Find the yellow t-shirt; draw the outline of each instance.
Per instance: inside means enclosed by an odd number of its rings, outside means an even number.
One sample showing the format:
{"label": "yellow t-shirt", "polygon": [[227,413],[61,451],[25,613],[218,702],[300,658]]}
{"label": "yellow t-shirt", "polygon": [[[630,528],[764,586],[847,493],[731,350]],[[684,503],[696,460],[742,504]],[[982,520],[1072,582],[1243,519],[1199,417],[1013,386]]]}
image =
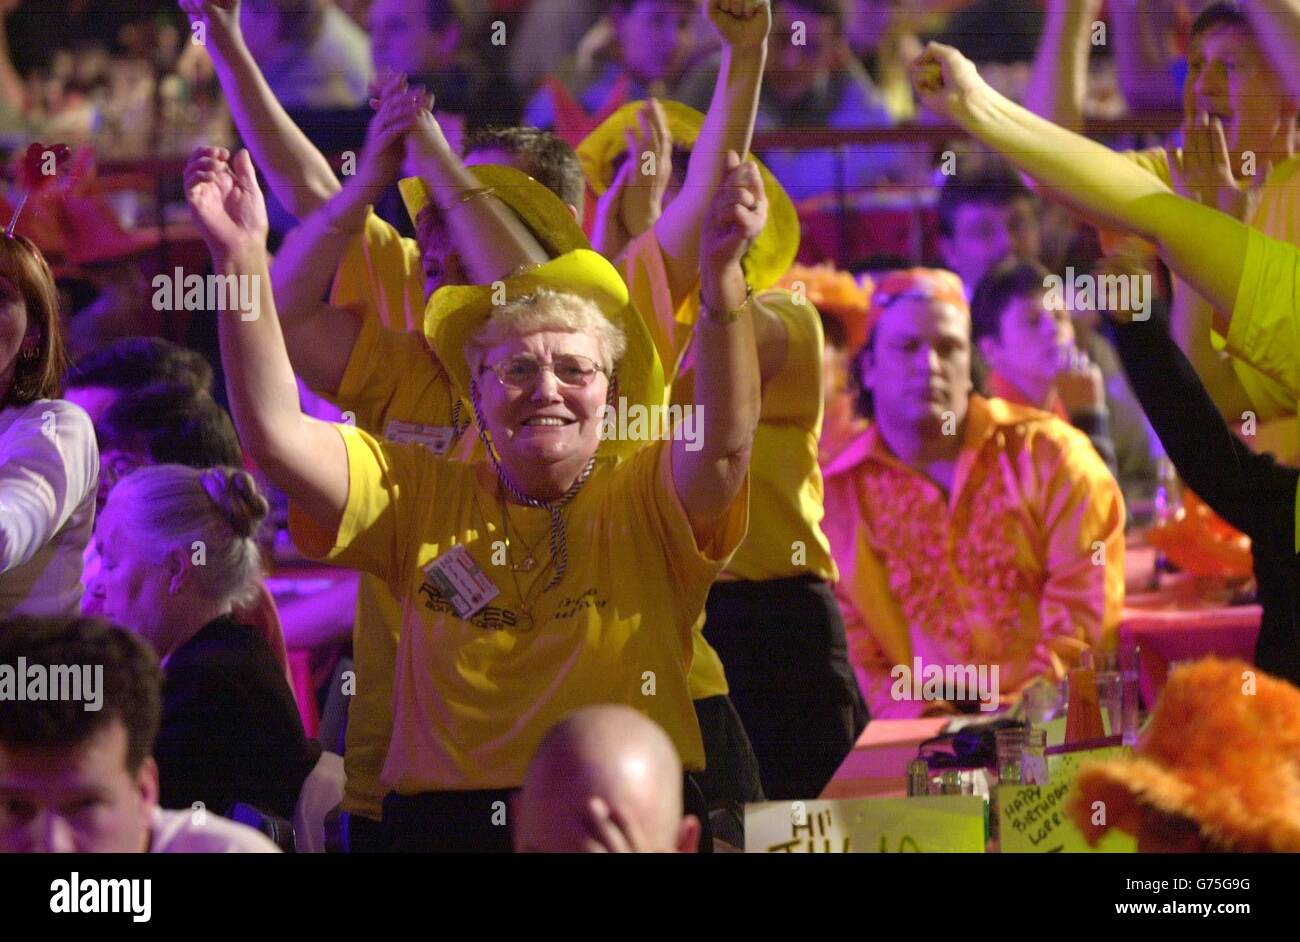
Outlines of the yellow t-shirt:
{"label": "yellow t-shirt", "polygon": [[[1286,461],[1300,453],[1296,423],[1297,401],[1295,394],[1234,355],[1231,367],[1256,412],[1259,428],[1251,447],[1274,453]],[[1245,222],[1248,226],[1278,240],[1295,243],[1300,241],[1300,156],[1275,165],[1262,185],[1263,189],[1253,215]],[[1146,150],[1123,152],[1125,156],[1157,177],[1173,191],[1168,152],[1161,147]],[[1225,339],[1215,332],[1211,339],[1216,349],[1225,349]]]}
{"label": "yellow t-shirt", "polygon": [[[1300,247],[1270,238],[1252,228],[1247,235],[1247,247],[1227,341],[1227,349],[1272,379],[1280,386],[1300,398]],[[1300,494],[1297,498],[1296,549],[1300,554]]]}
{"label": "yellow t-shirt", "polygon": [[[750,467],[752,493],[750,534],[725,569],[724,578],[757,581],[812,575],[832,583],[839,578],[821,522],[824,515],[823,481],[818,456],[823,407],[823,332],[816,309],[809,303],[796,303],[789,292],[773,291],[762,294],[758,301],[785,324],[788,340],[784,365],[765,385]],[[690,401],[694,392],[689,350],[670,390],[673,403]]]}
{"label": "yellow t-shirt", "polygon": [[[550,566],[514,575],[495,546],[503,540],[503,515],[490,466],[439,459],[420,446],[383,443],[357,429],[338,425],[347,449],[350,480],[348,501],[337,534],[324,535],[293,508],[290,528],[303,553],[381,576],[402,603],[392,737],[382,781],[400,793],[516,787],[544,733],[571,710],[590,703],[615,702],[631,705],[664,727],[688,769],[703,768],[703,747],[686,680],[692,648],[691,629],[713,580],[744,537],[748,513],[748,484],[705,540],[698,544],[675,492],[668,443],[653,443],[618,465],[601,463],[567,509],[568,572],[558,588],[544,592]],[[456,616],[423,569],[458,544],[501,592],[467,621]],[[508,514],[513,535],[547,559],[549,513],[512,505]]]}
{"label": "yellow t-shirt", "polygon": [[[392,420],[441,427],[450,426],[454,399],[450,382],[419,331],[424,307],[423,282],[418,246],[371,212],[361,233],[351,243],[335,277],[329,303],[351,310],[361,318],[361,328],[337,394],[325,397],[351,415],[353,424],[380,437]],[[359,581],[353,636],[354,667],[360,680],[350,701],[344,756],[346,779],[343,809],[379,821],[387,788],[380,780],[393,724],[392,699],[402,607],[381,579],[363,572]],[[472,430],[459,444],[473,443]]]}

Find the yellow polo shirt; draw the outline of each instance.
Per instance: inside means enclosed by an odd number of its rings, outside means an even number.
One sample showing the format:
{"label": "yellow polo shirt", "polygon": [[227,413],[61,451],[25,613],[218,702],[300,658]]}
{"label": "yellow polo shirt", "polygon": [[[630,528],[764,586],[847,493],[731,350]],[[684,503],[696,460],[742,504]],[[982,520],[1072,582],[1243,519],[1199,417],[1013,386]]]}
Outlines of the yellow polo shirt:
{"label": "yellow polo shirt", "polygon": [[[1227,341],[1227,348],[1234,356],[1243,359],[1290,393],[1300,399],[1300,247],[1267,237],[1255,229],[1247,231],[1247,248]],[[1297,496],[1296,549],[1300,554],[1300,495]]]}
{"label": "yellow polo shirt", "polygon": [[[1251,445],[1258,450],[1272,452],[1284,460],[1293,460],[1300,452],[1300,429],[1296,425],[1297,396],[1270,377],[1234,355],[1231,361],[1233,370],[1256,414],[1259,425]],[[1252,216],[1244,222],[1251,228],[1283,242],[1300,243],[1300,156],[1275,165],[1261,185],[1262,190]],[[1163,147],[1124,152],[1125,156],[1157,177],[1173,191],[1168,152]],[[1214,331],[1211,340],[1216,349],[1229,349],[1224,338]]]}
{"label": "yellow polo shirt", "polygon": [[[790,292],[766,291],[758,299],[765,309],[779,317],[786,329],[788,343],[784,363],[764,388],[750,468],[752,494],[750,535],[723,572],[724,580],[766,580],[812,575],[832,583],[839,577],[821,522],[824,514],[822,473],[817,455],[823,417],[823,334],[819,315],[812,303],[797,303]],[[625,262],[629,286],[636,284],[653,303],[637,309],[656,315],[646,321],[670,381],[670,401],[681,405],[693,397],[693,377],[688,350],[694,324],[699,314],[698,292],[692,292],[679,308],[674,309],[660,247],[652,229],[630,242]]]}
{"label": "yellow polo shirt", "polygon": [[[383,443],[361,430],[337,425],[347,448],[350,482],[348,499],[337,533],[325,534],[291,507],[291,532],[304,554],[381,576],[402,606],[391,743],[382,779],[399,793],[516,787],[545,731],[575,707],[606,702],[626,703],[660,724],[675,743],[686,769],[703,768],[703,747],[685,676],[692,653],[692,626],[719,571],[743,539],[747,527],[748,484],[702,542],[697,541],[672,484],[671,451],[666,442],[653,443],[619,464],[601,463],[567,509],[568,572],[559,586],[546,591],[551,569],[545,565],[531,573],[513,573],[496,552],[505,524],[490,465],[439,459],[420,446]],[[434,587],[424,568],[455,546],[461,546],[500,592],[483,610],[462,620]],[[550,514],[534,508],[510,506],[510,529],[527,545],[546,546]]]}

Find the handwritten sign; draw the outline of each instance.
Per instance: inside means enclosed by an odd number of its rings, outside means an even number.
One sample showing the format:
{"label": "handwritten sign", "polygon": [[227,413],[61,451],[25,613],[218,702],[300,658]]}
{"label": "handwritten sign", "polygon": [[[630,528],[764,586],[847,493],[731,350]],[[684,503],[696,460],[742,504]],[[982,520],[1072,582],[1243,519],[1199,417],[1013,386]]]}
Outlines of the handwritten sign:
{"label": "handwritten sign", "polygon": [[1094,852],[1129,853],[1136,851],[1136,842],[1132,836],[1112,829],[1093,849],[1065,813],[1064,805],[1081,765],[1131,754],[1130,748],[1121,746],[1048,756],[1049,784],[1041,787],[1012,785],[998,786],[1000,850],[1004,853]]}
{"label": "handwritten sign", "polygon": [[745,852],[799,853],[966,852],[981,853],[985,851],[985,802],[980,796],[951,796],[812,801],[747,804],[745,818]]}

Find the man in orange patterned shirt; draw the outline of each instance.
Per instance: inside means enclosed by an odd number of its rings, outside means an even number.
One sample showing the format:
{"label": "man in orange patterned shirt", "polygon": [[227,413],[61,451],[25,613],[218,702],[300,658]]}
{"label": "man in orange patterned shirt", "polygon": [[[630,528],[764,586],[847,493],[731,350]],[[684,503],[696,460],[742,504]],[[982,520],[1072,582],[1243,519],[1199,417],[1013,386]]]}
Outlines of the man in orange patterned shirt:
{"label": "man in orange patterned shirt", "polygon": [[907,678],[934,665],[951,677],[957,665],[997,679],[1002,703],[1039,675],[1058,677],[1086,646],[1113,643],[1122,605],[1124,508],[1119,488],[1085,435],[1050,413],[972,394],[970,316],[960,278],[948,271],[917,269],[888,275],[874,296],[867,341],[855,365],[862,393],[858,408],[873,424],[826,467],[826,529],[841,576],[837,589],[849,634],[851,654],[873,717],[905,717],[958,707],[949,688],[937,697]]}

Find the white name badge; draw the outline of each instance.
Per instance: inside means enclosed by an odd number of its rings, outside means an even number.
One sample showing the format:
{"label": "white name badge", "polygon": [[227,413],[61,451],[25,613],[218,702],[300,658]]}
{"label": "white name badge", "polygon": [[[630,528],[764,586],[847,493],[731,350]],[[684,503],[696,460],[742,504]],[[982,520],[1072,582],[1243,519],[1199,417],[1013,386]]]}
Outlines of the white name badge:
{"label": "white name badge", "polygon": [[441,456],[448,453],[455,433],[451,427],[430,426],[393,420],[386,425],[385,436],[388,441],[396,443],[415,443],[423,446],[436,455]]}
{"label": "white name badge", "polygon": [[482,610],[493,599],[500,594],[500,590],[477,565],[463,545],[456,545],[442,555],[428,563],[422,570],[442,595],[450,603],[459,618],[466,620]]}

